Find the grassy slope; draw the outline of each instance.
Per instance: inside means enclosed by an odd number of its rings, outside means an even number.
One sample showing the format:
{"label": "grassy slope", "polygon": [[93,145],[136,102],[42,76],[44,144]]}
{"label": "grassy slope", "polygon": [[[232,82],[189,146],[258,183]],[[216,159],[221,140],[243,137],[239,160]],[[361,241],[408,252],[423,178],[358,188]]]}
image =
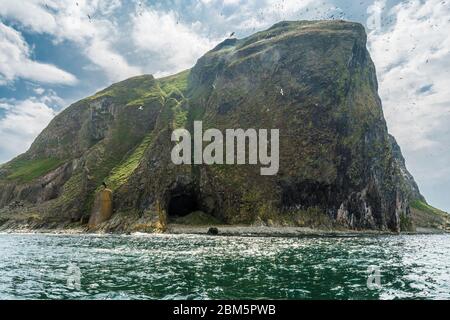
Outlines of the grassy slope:
{"label": "grassy slope", "polygon": [[138,166],[146,150],[150,145],[153,139],[153,135],[149,134],[135,150],[120,164],[112,170],[110,176],[106,180],[109,187],[113,190],[115,190],[119,187],[125,183],[130,176]]}
{"label": "grassy slope", "polygon": [[[109,97],[113,98],[117,101],[125,103],[128,105],[139,105],[144,104],[150,100],[162,98],[168,95],[173,91],[177,90],[181,92],[185,92],[187,85],[187,78],[189,74],[189,69],[178,74],[156,80],[148,76],[142,76],[133,78],[116,84],[106,89],[99,92],[93,96],[86,99],[88,101],[93,101],[102,97]],[[41,177],[55,169],[63,163],[61,159],[50,158],[27,160],[19,157],[9,163],[2,166],[2,168],[7,169],[9,173],[5,179],[9,181],[15,181],[19,183],[27,183],[32,181],[37,178]],[[112,170],[110,180],[113,185],[121,185],[131,174],[137,166],[145,150],[149,145],[151,141],[151,137],[149,134],[142,142],[128,157]],[[154,81],[158,82],[159,86],[154,87],[154,90],[148,90]],[[126,132],[121,132],[120,137],[126,137]]]}
{"label": "grassy slope", "polygon": [[442,229],[450,230],[450,215],[447,213],[433,207],[419,200],[417,200],[411,203],[411,210],[412,218],[414,222],[417,227],[425,228]]}
{"label": "grassy slope", "polygon": [[184,71],[174,75],[158,79],[157,80],[162,91],[163,91],[167,94],[171,93],[173,91],[178,90],[182,92],[185,92],[187,88],[187,82],[190,71],[191,70],[186,70]]}
{"label": "grassy slope", "polygon": [[12,181],[16,181],[21,183],[25,183],[29,182],[50,172],[58,167],[64,161],[54,158],[44,158],[46,159],[24,160],[20,159],[16,159],[7,165],[8,170],[11,172],[6,179]]}
{"label": "grassy slope", "polygon": [[[154,137],[154,133],[149,133],[135,150],[128,155],[119,165],[113,168],[109,176],[106,180],[112,190],[116,190],[125,183],[131,175],[137,168],[147,149],[152,143]],[[187,80],[189,73],[189,69],[178,74],[163,78],[157,80],[160,90],[160,95],[164,98],[171,95],[174,92],[179,92],[182,96],[187,88]],[[180,104],[179,103],[175,105],[178,109]],[[141,99],[139,98],[134,101],[141,101]],[[147,96],[146,92],[143,96]]]}

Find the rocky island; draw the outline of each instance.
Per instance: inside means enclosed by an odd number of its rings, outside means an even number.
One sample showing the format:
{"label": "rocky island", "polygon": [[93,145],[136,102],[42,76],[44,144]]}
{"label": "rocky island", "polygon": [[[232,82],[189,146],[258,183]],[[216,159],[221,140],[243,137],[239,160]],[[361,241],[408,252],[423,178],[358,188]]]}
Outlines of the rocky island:
{"label": "rocky island", "polygon": [[[0,229],[59,229],[82,228],[93,231],[120,232],[163,232],[173,223],[185,225],[238,225],[299,227],[330,230],[372,230],[398,232],[426,228],[445,229],[450,227],[448,215],[428,205],[406,166],[399,146],[388,132],[378,92],[375,67],[366,48],[366,34],[363,25],[342,21],[279,22],[267,30],[242,39],[227,39],[202,57],[192,69],[160,79],[145,75],[125,80],[74,104],[62,111],[38,137],[27,152],[0,167]],[[220,165],[174,165],[170,158],[172,148],[171,133],[178,128],[192,129],[194,121],[202,121],[205,129],[252,128],[274,128],[280,131],[280,161],[278,175],[261,177],[258,166]],[[112,215],[104,219],[97,219],[104,201],[110,201]],[[103,181],[108,187],[108,196],[102,189]]]}

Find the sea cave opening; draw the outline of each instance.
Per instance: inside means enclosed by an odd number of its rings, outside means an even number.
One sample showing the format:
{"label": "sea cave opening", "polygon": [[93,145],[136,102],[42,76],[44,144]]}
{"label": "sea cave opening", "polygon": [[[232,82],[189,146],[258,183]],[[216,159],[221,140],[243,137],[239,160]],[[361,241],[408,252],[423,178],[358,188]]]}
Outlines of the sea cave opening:
{"label": "sea cave opening", "polygon": [[191,213],[199,210],[199,205],[197,199],[194,194],[190,193],[184,193],[171,196],[169,200],[167,213],[170,218],[174,218],[187,216]]}

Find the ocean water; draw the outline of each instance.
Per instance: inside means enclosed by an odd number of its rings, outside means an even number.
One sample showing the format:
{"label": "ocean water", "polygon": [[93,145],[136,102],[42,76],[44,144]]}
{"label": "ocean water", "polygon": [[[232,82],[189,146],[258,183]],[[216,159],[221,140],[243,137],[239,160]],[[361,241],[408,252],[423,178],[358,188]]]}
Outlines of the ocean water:
{"label": "ocean water", "polygon": [[186,235],[136,235],[126,236],[15,234],[0,234],[0,299],[450,299],[450,235],[418,235],[341,238],[275,238],[217,237]]}

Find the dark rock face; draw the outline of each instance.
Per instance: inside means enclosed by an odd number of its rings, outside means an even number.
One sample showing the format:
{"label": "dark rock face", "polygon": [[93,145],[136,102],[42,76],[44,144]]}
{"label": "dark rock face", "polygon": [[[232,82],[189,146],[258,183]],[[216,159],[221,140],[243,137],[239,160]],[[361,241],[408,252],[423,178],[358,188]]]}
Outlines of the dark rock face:
{"label": "dark rock face", "polygon": [[[242,40],[228,39],[203,56],[192,70],[162,79],[145,76],[134,78],[115,85],[70,107],[60,114],[38,138],[21,162],[14,160],[0,168],[0,208],[18,200],[25,201],[39,213],[43,207],[52,218],[76,220],[91,215],[94,193],[104,179],[113,190],[115,215],[127,214],[143,218],[159,216],[163,220],[172,215],[183,215],[193,211],[202,211],[226,223],[252,223],[256,221],[294,221],[296,215],[314,211],[323,213],[336,223],[354,229],[372,229],[400,231],[402,220],[409,219],[409,201],[420,194],[412,176],[407,171],[400,150],[388,133],[378,92],[375,68],[367,51],[365,29],[359,24],[338,21],[322,22],[284,22]],[[170,157],[173,144],[170,139],[173,129],[182,127],[192,130],[194,120],[202,120],[204,128],[231,129],[235,128],[280,129],[280,170],[277,176],[260,176],[260,166],[198,165],[174,166]],[[59,160],[42,174],[32,178],[18,174],[48,158]]]}

